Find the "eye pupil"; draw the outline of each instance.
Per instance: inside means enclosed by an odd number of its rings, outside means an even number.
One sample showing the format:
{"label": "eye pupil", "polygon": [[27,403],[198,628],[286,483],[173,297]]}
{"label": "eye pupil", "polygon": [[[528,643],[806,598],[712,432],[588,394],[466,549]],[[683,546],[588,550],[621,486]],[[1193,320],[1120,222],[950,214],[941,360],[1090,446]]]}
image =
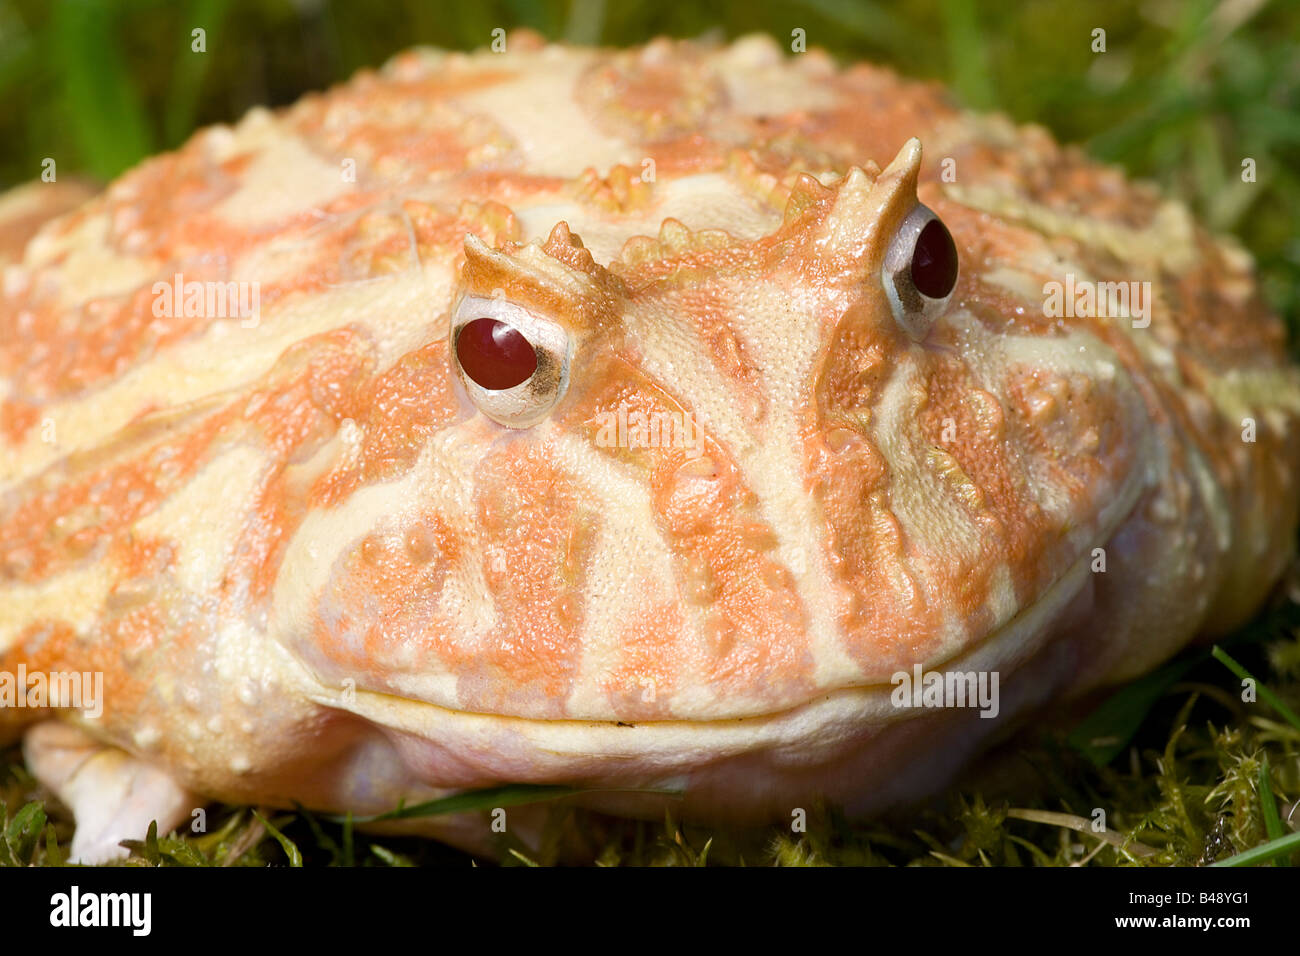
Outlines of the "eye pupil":
{"label": "eye pupil", "polygon": [[461,368],[469,378],[486,390],[502,390],[512,388],[528,380],[538,368],[536,352],[524,336],[507,324],[498,320],[484,317],[473,320],[462,327],[456,339],[456,353]]}
{"label": "eye pupil", "polygon": [[934,299],[941,299],[950,294],[956,282],[958,270],[958,258],[954,242],[949,232],[939,219],[931,219],[922,229],[917,239],[912,259],[911,272],[913,285],[921,294]]}

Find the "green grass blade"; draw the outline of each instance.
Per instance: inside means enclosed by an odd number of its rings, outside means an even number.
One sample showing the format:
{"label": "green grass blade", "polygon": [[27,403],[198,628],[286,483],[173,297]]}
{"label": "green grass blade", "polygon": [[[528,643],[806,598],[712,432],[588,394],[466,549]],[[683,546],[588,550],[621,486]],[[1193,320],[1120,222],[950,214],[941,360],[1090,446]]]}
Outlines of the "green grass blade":
{"label": "green grass blade", "polygon": [[[1259,778],[1259,790],[1266,832],[1270,840],[1280,839],[1286,834],[1278,812],[1277,802],[1271,787],[1270,770],[1268,759],[1266,754],[1262,760]],[[1289,858],[1283,857],[1277,860],[1277,866],[1290,866]]]}
{"label": "green grass blade", "polygon": [[[553,800],[579,792],[577,788],[547,785],[512,785],[470,791],[409,806],[401,806],[391,811],[374,816],[353,818],[355,823],[368,823],[389,820],[416,818],[485,810],[501,807]],[[335,822],[343,822],[344,818],[334,817]]]}
{"label": "green grass blade", "polygon": [[377,844],[371,844],[370,850],[390,867],[407,868],[415,867],[413,862],[406,857]]}
{"label": "green grass blade", "polygon": [[33,801],[24,805],[10,822],[5,833],[5,838],[12,856],[20,866],[31,861],[36,847],[45,829],[47,819],[42,803]]}
{"label": "green grass blade", "polygon": [[[403,806],[379,815],[354,819],[354,823],[369,823],[390,820],[426,817],[457,813],[490,810],[502,807],[543,802],[584,793],[609,792],[634,792],[679,797],[683,794],[678,790],[643,789],[630,788],[616,791],[590,789],[555,785],[519,784],[469,791],[410,806]],[[336,817],[334,822],[342,822],[344,818]]]}
{"label": "green grass blade", "polygon": [[[54,7],[53,54],[63,82],[62,104],[75,137],[82,166],[100,179],[109,180],[153,151],[144,106],[114,31],[115,18],[104,0],[64,0]],[[53,156],[62,165],[66,157]]]}
{"label": "green grass blade", "polygon": [[171,78],[170,90],[166,105],[163,128],[165,145],[171,147],[178,145],[194,130],[198,98],[204,80],[217,53],[221,24],[226,12],[227,0],[195,0],[190,5],[187,21],[193,27],[206,30],[206,52],[193,52],[191,35],[185,35],[182,50],[176,59]]}
{"label": "green grass blade", "polygon": [[[880,3],[867,0],[795,0],[796,6],[805,8],[853,35],[896,49],[903,48],[914,38],[895,13]],[[778,42],[788,44],[791,33],[787,30],[778,38]],[[816,37],[810,39],[810,45],[817,45]]]}
{"label": "green grass blade", "polygon": [[1107,699],[1074,728],[1068,737],[1069,743],[1097,766],[1105,766],[1126,748],[1156,702],[1205,656],[1199,655],[1176,661],[1127,685]]}
{"label": "green grass blade", "polygon": [[[1105,766],[1126,748],[1158,700],[1190,671],[1210,657],[1208,650],[1198,650],[1180,656],[1161,668],[1124,686],[1104,701],[1075,727],[1068,737],[1068,743],[1097,766]],[[1300,626],[1300,605],[1288,602],[1263,614],[1227,641],[1234,647],[1257,644],[1294,633]]]}
{"label": "green grass blade", "polygon": [[1213,867],[1230,867],[1251,866],[1284,856],[1288,856],[1300,849],[1300,831],[1271,841],[1226,859],[1209,864]]}
{"label": "green grass blade", "polygon": [[286,836],[268,820],[255,809],[253,815],[266,829],[271,836],[278,842],[288,858],[290,867],[299,868],[303,867],[303,860],[301,852],[295,843]]}
{"label": "green grass blade", "polygon": [[54,823],[47,823],[45,830],[45,855],[44,866],[64,866],[65,859],[59,845]]}
{"label": "green grass blade", "polygon": [[990,77],[987,54],[987,44],[980,26],[978,13],[974,0],[944,0],[943,7],[952,84],[968,107],[980,109],[991,109],[996,105],[997,99]]}
{"label": "green grass blade", "polygon": [[568,19],[564,34],[566,41],[575,44],[595,45],[600,42],[605,19],[606,7],[605,0],[573,0],[570,7]]}
{"label": "green grass blade", "polygon": [[1211,652],[1213,656],[1237,676],[1240,680],[1249,680],[1253,682],[1257,691],[1259,698],[1269,704],[1295,728],[1300,731],[1300,717],[1279,698],[1262,682],[1253,677],[1249,672],[1219,646],[1215,645]]}

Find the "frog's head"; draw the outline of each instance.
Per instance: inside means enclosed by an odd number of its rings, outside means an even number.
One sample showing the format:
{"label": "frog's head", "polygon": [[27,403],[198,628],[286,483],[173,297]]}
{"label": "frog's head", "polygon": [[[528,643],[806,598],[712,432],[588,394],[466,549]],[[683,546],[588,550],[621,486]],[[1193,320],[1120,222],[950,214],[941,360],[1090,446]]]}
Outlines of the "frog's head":
{"label": "frog's head", "polygon": [[348,666],[367,670],[369,687],[459,710],[529,717],[609,720],[724,719],[788,710],[830,691],[888,683],[895,672],[940,665],[1000,637],[999,661],[1018,660],[1042,619],[1080,591],[1091,559],[1135,503],[1143,408],[1108,348],[1092,337],[1051,326],[1037,303],[989,280],[981,253],[1006,238],[1001,224],[947,200],[937,182],[919,187],[921,144],[911,139],[883,171],[874,165],[768,183],[785,210],[777,227],[751,240],[664,219],[656,237],[632,237],[616,256],[600,263],[569,223],[558,223],[543,242],[489,244],[470,236],[449,313],[446,356],[456,413],[427,449],[420,507],[389,517],[380,545],[337,568],[322,617],[335,641],[380,622]]}

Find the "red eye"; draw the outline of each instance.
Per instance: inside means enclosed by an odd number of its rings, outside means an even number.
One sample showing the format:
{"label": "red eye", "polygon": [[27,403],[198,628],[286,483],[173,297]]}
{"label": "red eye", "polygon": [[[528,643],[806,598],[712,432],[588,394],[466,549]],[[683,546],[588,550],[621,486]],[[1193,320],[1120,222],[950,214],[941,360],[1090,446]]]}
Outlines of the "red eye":
{"label": "red eye", "polygon": [[955,285],[958,271],[958,257],[954,242],[946,227],[936,218],[929,221],[922,229],[916,241],[911,264],[911,276],[914,287],[922,294],[933,299],[942,299],[950,294]]}
{"label": "red eye", "polygon": [[460,366],[467,376],[485,390],[502,390],[512,388],[528,380],[537,369],[536,352],[523,335],[504,322],[485,317],[473,320],[461,328],[456,340],[456,353]]}

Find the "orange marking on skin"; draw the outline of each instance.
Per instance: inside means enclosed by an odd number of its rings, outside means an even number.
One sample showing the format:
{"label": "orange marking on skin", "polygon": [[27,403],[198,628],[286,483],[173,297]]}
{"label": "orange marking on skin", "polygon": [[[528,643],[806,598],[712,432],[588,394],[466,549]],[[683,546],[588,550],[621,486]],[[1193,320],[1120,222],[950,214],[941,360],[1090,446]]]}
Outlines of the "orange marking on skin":
{"label": "orange marking on skin", "polygon": [[292,487],[281,470],[266,480],[252,507],[252,516],[242,533],[235,553],[240,556],[239,564],[228,571],[222,583],[223,602],[228,606],[239,606],[246,598],[256,605],[271,599],[280,568],[280,562],[293,531],[301,524],[307,510],[299,495],[293,494]]}
{"label": "orange marking on skin", "polygon": [[309,655],[323,655],[333,673],[364,682],[366,687],[400,693],[408,680],[457,664],[457,649],[451,638],[451,626],[438,607],[448,570],[457,559],[460,547],[449,524],[436,512],[426,511],[370,533],[339,556],[329,582],[318,601],[309,638]]}
{"label": "orange marking on skin", "polygon": [[39,406],[19,399],[6,399],[0,402],[0,434],[12,445],[18,445],[30,429],[36,424],[40,417]]}
{"label": "orange marking on skin", "polygon": [[812,480],[810,490],[819,503],[826,522],[823,534],[832,573],[848,600],[838,614],[847,652],[869,676],[880,677],[928,656],[937,645],[943,609],[925,599],[921,584],[908,565],[907,541],[892,510],[888,486],[890,468],[870,437],[869,419],[892,373],[896,332],[875,323],[870,309],[859,305],[845,314],[830,342],[817,390],[820,413],[818,424],[804,436],[804,453]]}
{"label": "orange marking on skin", "polygon": [[[918,425],[926,443],[951,455],[961,470],[960,475],[943,475],[958,504],[979,527],[981,553],[972,567],[952,556],[931,555],[932,573],[942,578],[935,588],[952,598],[955,610],[975,633],[987,622],[979,620],[989,596],[992,573],[1003,560],[1010,568],[1018,597],[1029,598],[1060,574],[1075,556],[1060,551],[1060,529],[1051,529],[1033,500],[1021,457],[1013,457],[1009,449],[1003,410],[993,396],[979,390],[968,370],[956,361],[936,358],[929,366],[920,386],[927,398],[918,415]],[[1014,441],[1022,440],[1017,428]]]}
{"label": "orange marking on skin", "polygon": [[333,505],[347,497],[359,486],[389,479],[406,470],[414,463],[429,437],[455,419],[461,413],[450,383],[448,343],[440,339],[405,355],[388,370],[362,383],[346,407],[348,415],[362,428],[363,440],[357,454],[323,476],[312,490],[310,501],[312,507]]}
{"label": "orange marking on skin", "polygon": [[586,503],[591,499],[569,474],[556,465],[548,449],[526,439],[505,444],[485,458],[477,471],[476,498],[479,528],[485,550],[483,567],[498,616],[494,627],[475,642],[474,654],[455,662],[460,702],[466,709],[497,713],[527,713],[554,718],[565,717],[565,706],[580,664],[581,595],[588,562],[592,560],[601,517]]}
{"label": "orange marking on skin", "polygon": [[618,634],[619,660],[602,678],[601,686],[615,714],[622,720],[652,720],[669,719],[672,715],[670,701],[679,673],[688,672],[695,655],[683,643],[687,625],[679,602],[662,601],[652,604],[647,601],[645,607],[634,610]]}
{"label": "orange marking on skin", "polygon": [[[296,255],[303,257],[291,277],[257,285],[259,319],[266,322],[279,301],[295,294],[317,292],[344,279],[340,269],[343,249],[361,227],[351,222],[322,226],[322,217],[338,216],[365,199],[345,195],[322,211],[309,210],[259,230],[230,226],[195,208],[183,216],[177,210],[185,205],[183,188],[174,197],[168,187],[136,183],[136,187],[154,203],[174,200],[169,214],[159,209],[156,214],[183,222],[175,235],[156,237],[154,247],[136,253],[153,257],[159,264],[157,275],[124,296],[89,300],[72,312],[56,308],[41,279],[47,270],[39,270],[25,292],[0,311],[0,370],[10,375],[15,394],[47,400],[69,397],[118,377],[160,351],[202,332],[216,320],[245,320],[240,303],[226,302],[225,314],[209,313],[206,301],[197,310],[190,308],[189,283],[230,283],[230,261],[266,242],[302,236]],[[167,298],[153,290],[159,281],[174,290],[176,274],[181,276],[183,295],[167,309]],[[149,164],[119,183],[104,202],[122,202],[122,184],[149,173],[153,166]],[[132,216],[156,213],[133,209]]]}
{"label": "orange marking on skin", "polygon": [[174,544],[166,538],[144,536],[129,532],[125,535],[114,539],[110,548],[110,561],[119,571],[123,580],[140,577],[151,577],[162,572],[174,562]]}
{"label": "orange marking on skin", "polygon": [[[1153,309],[1152,329],[1164,342],[1177,341],[1184,357],[1192,357],[1212,368],[1236,367],[1251,368],[1274,368],[1286,355],[1287,331],[1282,323],[1257,321],[1257,317],[1267,313],[1267,307],[1252,276],[1227,262],[1221,248],[1207,235],[1198,233],[1196,243],[1200,258],[1195,268],[1172,277],[1157,290],[1166,297],[1167,306]],[[1235,286],[1239,292],[1244,285],[1249,292],[1238,299],[1224,293]]]}
{"label": "orange marking on skin", "polygon": [[285,547],[307,513],[313,509],[337,505],[361,487],[397,477],[413,466],[428,438],[460,414],[448,377],[447,343],[441,339],[408,353],[381,374],[372,374],[360,335],[345,329],[310,339],[285,354],[278,367],[298,371],[248,399],[242,414],[259,428],[277,461],[288,464],[305,459],[335,433],[341,420],[350,419],[360,430],[360,445],[305,488],[290,480],[283,464],[271,475],[253,503],[254,517],[246,528],[239,544],[240,567],[227,578],[226,591],[230,599],[242,599],[244,582],[253,601],[268,600],[275,585]]}
{"label": "orange marking on skin", "polygon": [[[507,71],[478,71],[471,74],[413,75],[404,81],[383,80],[372,73],[358,75],[352,83],[329,92],[306,97],[292,108],[286,117],[293,128],[327,155],[356,159],[358,166],[367,165],[384,177],[399,180],[428,179],[473,168],[491,157],[508,154],[514,143],[492,119],[479,114],[469,115],[444,101],[507,81],[515,75]],[[421,117],[418,124],[411,122],[413,114]]]}
{"label": "orange marking on skin", "polygon": [[240,418],[259,431],[276,464],[251,504],[253,517],[243,530],[236,552],[240,557],[239,565],[231,569],[222,585],[226,601],[239,602],[246,595],[256,602],[268,600],[273,590],[281,558],[291,536],[312,505],[311,494],[290,481],[285,469],[307,458],[335,434],[341,421],[357,410],[358,395],[371,364],[368,343],[353,329],[340,329],[301,341],[282,356],[272,374],[272,383],[248,396],[240,405]]}
{"label": "orange marking on skin", "polygon": [[701,335],[711,361],[723,379],[741,401],[746,417],[753,422],[767,417],[768,399],[762,378],[762,372],[750,360],[740,324],[735,321],[737,311],[735,302],[720,293],[702,289],[689,291],[681,298],[679,310],[699,322]]}
{"label": "orange marking on skin", "polygon": [[199,139],[192,139],[179,150],[147,160],[114,183],[104,195],[87,209],[107,213],[109,224],[107,240],[112,247],[127,255],[167,258],[165,251],[182,248],[181,236],[190,228],[190,219],[225,199],[237,189],[238,181],[211,164]]}
{"label": "orange marking on skin", "polygon": [[35,582],[67,569],[114,540],[186,484],[211,456],[217,441],[236,440],[240,430],[255,430],[266,450],[277,460],[288,461],[305,446],[323,441],[337,426],[337,420],[351,399],[350,386],[364,366],[365,358],[356,352],[360,338],[351,330],[341,330],[298,343],[283,355],[263,388],[181,426],[157,428],[147,419],[130,426],[117,436],[117,455],[112,444],[92,457],[74,458],[68,471],[48,472],[23,486],[11,511],[0,516],[0,567],[8,577]]}
{"label": "orange marking on skin", "polygon": [[343,328],[309,338],[295,344],[282,355],[268,377],[267,384],[253,392],[241,403],[240,416],[260,429],[267,447],[277,460],[288,460],[305,450],[310,451],[334,431],[339,421],[356,408],[356,392],[370,366],[369,346],[363,336],[351,328]]}
{"label": "orange marking on skin", "polygon": [[481,203],[462,202],[454,215],[449,215],[428,204],[412,201],[403,202],[402,209],[414,231],[422,261],[431,258],[436,251],[452,248],[458,255],[467,233],[473,233],[493,247],[505,241],[518,241],[523,238],[520,224],[513,211],[507,206],[492,200]]}
{"label": "orange marking on skin", "polygon": [[[150,680],[148,655],[162,632],[162,620],[157,613],[137,610],[129,620],[118,617],[104,623],[91,640],[82,640],[66,622],[55,620],[35,621],[25,629],[14,646],[0,656],[0,671],[15,674],[21,663],[29,674],[37,672],[47,675],[75,672],[92,675],[103,674],[102,715],[97,724],[101,731],[126,735],[137,725],[136,717],[150,694]],[[48,718],[49,709],[11,708],[0,708],[0,724],[19,725]]]}
{"label": "orange marking on skin", "polygon": [[495,201],[508,206],[521,202],[534,203],[541,201],[552,195],[558,200],[563,198],[572,181],[564,177],[536,174],[514,169],[469,169],[458,175],[457,180],[463,194],[473,196],[489,196]]}
{"label": "orange marking on skin", "polygon": [[694,133],[650,144],[645,144],[646,155],[654,161],[657,175],[683,176],[717,171],[726,168],[730,146],[698,133]]}
{"label": "orange marking on skin", "polygon": [[203,460],[204,453],[224,423],[224,416],[211,416],[190,430],[138,451],[135,456],[64,476],[48,473],[23,486],[14,508],[0,516],[0,570],[7,577],[33,583],[71,567],[147,514],[186,482]]}
{"label": "orange marking on skin", "polygon": [[25,298],[0,311],[0,366],[11,376],[14,392],[32,399],[49,399],[72,393],[118,374],[145,348],[148,342],[182,335],[191,325],[183,315],[159,320],[151,314],[152,293],[144,286],[122,300],[93,299],[71,314],[55,309],[51,301],[33,300],[40,283],[34,283]]}
{"label": "orange marking on skin", "polygon": [[770,556],[775,540],[765,523],[745,516],[754,514],[756,502],[742,483],[738,467],[711,441],[707,451],[715,466],[712,476],[691,474],[686,453],[674,450],[660,456],[651,480],[653,506],[663,522],[675,553],[681,557],[689,585],[713,597],[706,610],[706,652],[712,656],[707,675],[720,694],[736,692],[782,703],[797,699],[811,688],[811,661],[804,612],[789,571]]}
{"label": "orange marking on skin", "polygon": [[[907,544],[901,527],[891,510],[885,486],[886,464],[865,435],[841,428],[830,448],[815,437],[808,440],[814,460],[813,470],[819,477],[812,487],[827,521],[825,532],[832,572],[849,600],[839,616],[846,649],[868,676],[878,678],[929,656],[937,644],[937,631],[942,622],[941,608],[926,600],[920,584],[906,564]],[[833,467],[827,461],[817,462],[817,458],[834,459]]]}
{"label": "orange marking on skin", "polygon": [[[873,160],[881,164],[896,155],[907,139],[918,130],[933,128],[943,121],[961,116],[950,101],[948,93],[936,84],[922,84],[903,80],[889,70],[865,64],[856,64],[840,75],[837,83],[840,93],[838,104],[828,109],[798,111],[770,118],[771,139],[781,138],[809,145],[840,157],[856,157],[858,162]],[[937,165],[937,158],[926,157],[929,165]]]}

